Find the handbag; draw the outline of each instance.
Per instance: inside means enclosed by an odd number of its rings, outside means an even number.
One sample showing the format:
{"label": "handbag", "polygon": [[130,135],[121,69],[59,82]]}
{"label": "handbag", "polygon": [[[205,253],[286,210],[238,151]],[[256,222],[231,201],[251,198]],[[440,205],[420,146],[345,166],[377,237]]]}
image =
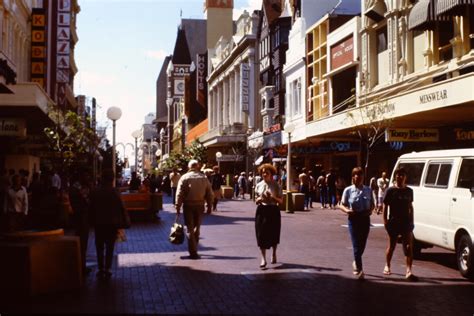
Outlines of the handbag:
{"label": "handbag", "polygon": [[129,214],[127,210],[123,205],[123,204],[119,197],[118,203],[120,209],[119,214],[119,219],[118,223],[117,228],[122,229],[129,229],[131,226],[131,220]]}
{"label": "handbag", "polygon": [[185,238],[184,229],[183,225],[177,222],[176,222],[172,225],[171,230],[169,237],[169,241],[173,244],[177,244],[178,245],[183,243]]}

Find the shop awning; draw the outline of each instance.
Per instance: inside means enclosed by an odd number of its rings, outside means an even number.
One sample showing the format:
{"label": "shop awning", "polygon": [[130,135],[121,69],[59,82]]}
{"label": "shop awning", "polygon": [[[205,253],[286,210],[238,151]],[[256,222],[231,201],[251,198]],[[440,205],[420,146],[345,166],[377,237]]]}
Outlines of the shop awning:
{"label": "shop awning", "polygon": [[420,29],[429,28],[436,20],[436,0],[419,0],[412,8],[409,14],[408,22],[408,26],[410,30],[415,29]]}
{"label": "shop awning", "polygon": [[470,5],[474,5],[474,0],[438,0],[436,11],[437,16],[438,15],[442,15],[447,13],[461,6],[465,5],[470,6]]}

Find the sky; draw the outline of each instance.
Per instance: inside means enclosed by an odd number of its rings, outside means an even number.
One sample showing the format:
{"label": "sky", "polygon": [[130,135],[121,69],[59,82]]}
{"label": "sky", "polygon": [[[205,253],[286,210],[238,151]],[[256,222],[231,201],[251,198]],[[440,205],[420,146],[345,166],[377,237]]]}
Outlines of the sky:
{"label": "sky", "polygon": [[[116,123],[116,143],[134,143],[134,139],[131,135],[133,131],[140,129],[147,114],[156,111],[156,82],[164,57],[172,54],[180,21],[180,13],[185,18],[204,19],[203,6],[204,0],[78,0],[81,9],[77,17],[77,31],[79,39],[75,49],[75,61],[79,70],[75,78],[74,89],[76,95],[85,95],[90,98],[95,97],[97,101],[97,117],[98,125],[107,127],[107,136],[112,144],[112,123],[106,117],[107,108],[115,106],[122,110],[122,116]],[[234,21],[244,9],[250,12],[261,7],[261,0],[234,0]],[[131,146],[126,146],[126,156],[133,156]],[[119,146],[117,150],[122,153],[123,148]]]}

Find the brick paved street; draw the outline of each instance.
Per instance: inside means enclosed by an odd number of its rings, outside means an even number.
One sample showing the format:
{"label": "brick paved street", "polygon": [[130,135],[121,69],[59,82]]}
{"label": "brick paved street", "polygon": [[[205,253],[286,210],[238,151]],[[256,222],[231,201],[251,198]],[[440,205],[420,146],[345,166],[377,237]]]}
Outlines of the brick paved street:
{"label": "brick paved street", "polygon": [[[422,260],[414,261],[414,271],[421,279],[416,284],[404,281],[404,264],[401,247],[397,247],[392,265],[393,274],[389,277],[383,277],[385,237],[380,216],[372,216],[373,224],[364,258],[365,281],[354,280],[351,268],[352,257],[345,216],[339,211],[315,208],[308,212],[282,213],[282,232],[278,263],[263,272],[259,268],[259,251],[256,245],[253,219],[255,207],[252,202],[238,200],[221,202],[218,212],[204,218],[200,247],[201,260],[187,260],[186,244],[175,246],[168,242],[167,237],[174,218],[174,211],[166,198],[165,209],[160,212],[161,221],[153,223],[136,223],[128,232],[128,241],[117,244],[113,278],[107,282],[97,282],[95,271],[88,276],[84,288],[79,292],[50,295],[19,302],[1,302],[0,314],[11,312],[42,313],[141,313],[252,314],[385,315],[474,315],[474,284],[462,278],[456,268],[453,254],[438,248],[427,250]],[[87,261],[94,262],[95,256],[92,239],[90,241]]]}

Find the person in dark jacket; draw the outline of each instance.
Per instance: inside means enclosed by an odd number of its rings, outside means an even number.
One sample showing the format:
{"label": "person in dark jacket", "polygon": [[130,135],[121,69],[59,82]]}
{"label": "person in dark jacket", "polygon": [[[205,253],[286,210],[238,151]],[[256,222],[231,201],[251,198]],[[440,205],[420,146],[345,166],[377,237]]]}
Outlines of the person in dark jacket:
{"label": "person in dark jacket", "polygon": [[[120,197],[120,193],[113,187],[114,174],[112,170],[104,170],[102,176],[101,187],[95,190],[91,194],[90,199],[89,216],[91,225],[95,227],[95,241],[98,265],[99,270],[97,274],[98,278],[108,278],[112,275],[111,270],[113,256],[118,227],[120,227],[122,215],[125,211],[124,206]],[[105,251],[105,262],[104,259],[104,249]]]}
{"label": "person in dark jacket", "polygon": [[129,186],[129,191],[137,191],[139,190],[141,185],[141,181],[138,177],[136,172],[132,172],[131,177],[131,178]]}
{"label": "person in dark jacket", "polygon": [[90,178],[87,173],[82,173],[79,175],[73,175],[72,184],[69,189],[69,198],[73,213],[73,223],[75,230],[75,235],[79,237],[80,241],[81,257],[83,270],[87,275],[90,271],[90,269],[86,267],[86,256],[89,233],[89,220],[88,215],[91,184]]}

